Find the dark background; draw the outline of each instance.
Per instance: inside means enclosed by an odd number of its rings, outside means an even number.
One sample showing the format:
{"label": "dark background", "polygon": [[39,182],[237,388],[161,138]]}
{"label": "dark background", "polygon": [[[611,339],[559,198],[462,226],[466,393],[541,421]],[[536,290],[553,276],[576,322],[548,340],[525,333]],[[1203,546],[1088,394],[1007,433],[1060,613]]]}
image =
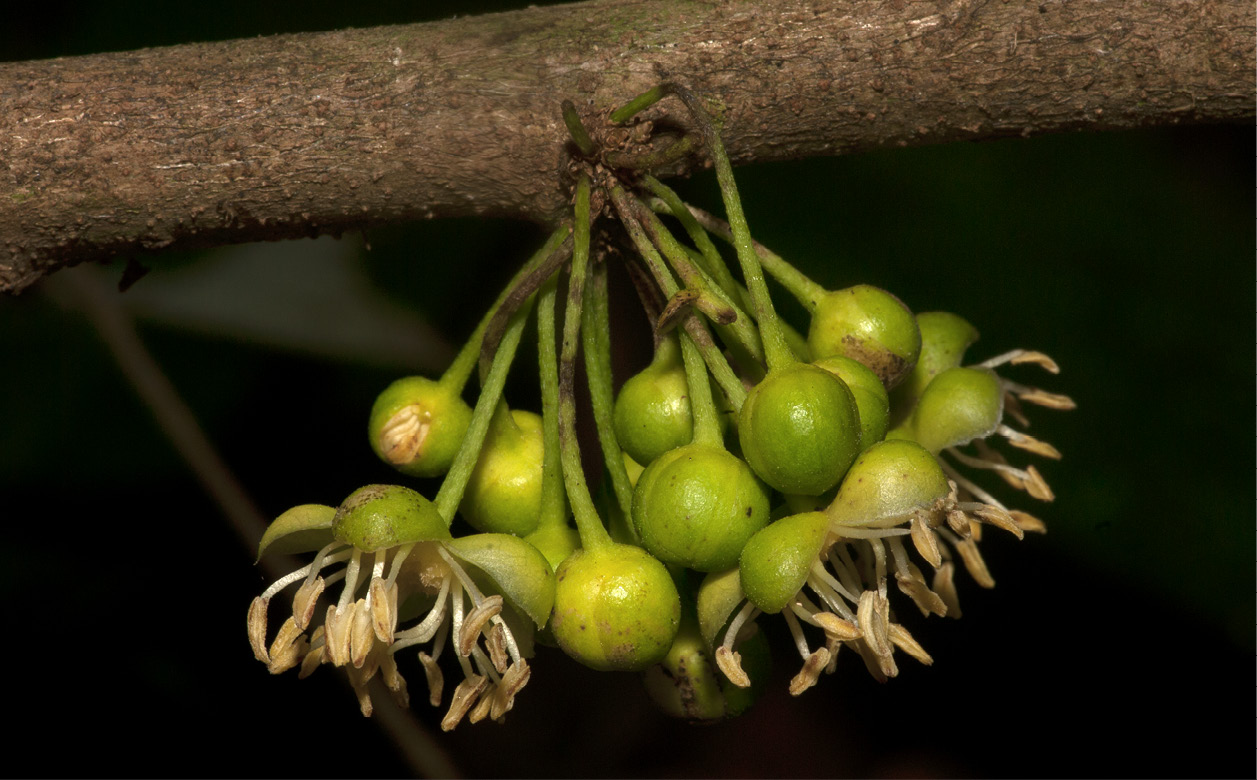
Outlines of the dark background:
{"label": "dark background", "polygon": [[[961,312],[983,332],[971,359],[1029,346],[1054,355],[1064,372],[1038,383],[1078,400],[1073,414],[1035,410],[1033,432],[1066,453],[1063,462],[1039,465],[1058,497],[1050,507],[1017,501],[1049,522],[1049,534],[1019,542],[993,534],[983,548],[999,586],[992,592],[961,581],[962,621],[902,617],[936,660],[930,669],[904,661],[900,678],[879,686],[847,655],[835,675],[794,701],[784,690],[798,663],[781,625],[762,620],[775,642],[777,680],[752,712],[731,723],[697,728],[654,713],[634,675],[595,674],[544,648],[535,661],[533,677],[504,726],[485,722],[436,739],[467,775],[730,776],[1250,776],[1254,522],[1252,346],[1252,131],[1246,127],[1194,127],[1104,135],[1071,135],[903,150],[739,169],[739,182],[755,235],[831,288],[866,282],[889,288],[915,309]],[[399,753],[327,668],[305,681],[268,675],[249,652],[243,623],[248,602],[267,584],[247,551],[169,445],[64,285],[44,283],[20,297],[0,300],[0,491],[7,534],[0,544],[0,594],[7,611],[2,656],[7,669],[10,775],[396,775],[410,772]],[[373,395],[396,376],[441,366],[512,271],[543,239],[537,228],[519,223],[455,220],[389,228],[361,236],[164,256],[123,300],[149,346],[251,496],[268,516],[300,502],[335,503],[359,485],[394,478],[367,449],[363,429]],[[298,10],[234,2],[37,4],[0,26],[0,59],[26,59],[265,34],[407,22],[510,7],[508,3],[303,3]],[[686,197],[714,208],[715,181],[704,175],[684,184]],[[408,670],[419,718],[435,729],[417,664]],[[507,392],[523,407],[535,393],[523,368]],[[645,341],[644,325],[633,319],[615,331],[620,343]],[[415,343],[424,320],[449,338]],[[122,273],[117,262],[103,272],[111,285]]]}

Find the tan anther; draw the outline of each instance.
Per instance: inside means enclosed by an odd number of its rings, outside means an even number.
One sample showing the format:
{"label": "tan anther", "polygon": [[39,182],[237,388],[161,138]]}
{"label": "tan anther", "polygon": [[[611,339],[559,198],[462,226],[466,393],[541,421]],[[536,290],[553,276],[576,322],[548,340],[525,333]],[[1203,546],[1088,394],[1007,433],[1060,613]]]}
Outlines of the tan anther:
{"label": "tan anther", "polygon": [[935,533],[920,516],[913,516],[910,525],[911,538],[917,551],[932,567],[937,568],[941,563],[941,554]]}
{"label": "tan anther", "polygon": [[962,615],[957,592],[955,588],[954,577],[955,566],[951,561],[947,561],[935,571],[932,581],[932,590],[937,593],[947,607],[947,615],[954,618],[958,618]]}
{"label": "tan anther", "polygon": [[293,599],[293,614],[298,628],[305,630],[312,619],[316,608],[318,599],[325,589],[325,583],[324,578],[320,576],[312,580],[306,580],[298,589]]}
{"label": "tan anther", "polygon": [[969,518],[962,510],[953,507],[946,512],[947,525],[964,539],[971,535],[971,530]]}
{"label": "tan anther", "polygon": [[1000,426],[1000,434],[1005,436],[1011,445],[1020,449],[1034,453],[1047,458],[1058,460],[1062,457],[1061,453],[1053,446],[1030,435],[1017,431],[1006,426]]}
{"label": "tan anther", "polygon": [[493,685],[489,690],[482,694],[467,716],[468,722],[472,724],[478,723],[487,717],[490,713],[497,686]]}
{"label": "tan anther", "polygon": [[[891,656],[884,659],[876,654],[864,640],[853,644],[865,665],[868,672],[879,682],[886,682],[889,677],[897,676],[897,669]],[[885,665],[888,660],[890,671],[885,671]]]}
{"label": "tan anther", "polygon": [[298,674],[298,679],[305,679],[326,660],[324,652],[324,626],[320,625],[315,630],[311,637],[309,650],[302,661],[300,670]]}
{"label": "tan anther", "polygon": [[509,663],[505,640],[505,630],[501,624],[497,623],[489,630],[485,644],[494,667],[499,674],[505,674]]}
{"label": "tan anther", "polygon": [[1004,413],[1006,417],[1012,417],[1020,426],[1027,427],[1030,425],[1030,421],[1024,412],[1023,407],[1020,401],[1013,391],[1006,389],[1003,395],[1004,403]]}
{"label": "tan anther", "polygon": [[381,451],[387,461],[395,465],[406,465],[420,455],[431,425],[432,413],[419,404],[411,404],[398,411],[387,421],[381,431],[380,440]]}
{"label": "tan anther", "polygon": [[423,666],[429,690],[429,699],[431,706],[439,706],[443,690],[443,673],[434,659],[428,654],[424,652],[419,652],[419,660]]}
{"label": "tan anther", "polygon": [[[975,440],[974,445],[980,459],[998,466],[1009,466],[1008,462],[1004,455],[990,446],[983,440]],[[995,473],[1009,485],[1017,490],[1025,489],[1024,481],[1021,470],[1010,467],[1008,468],[994,468]]]}
{"label": "tan anther", "polygon": [[858,640],[862,635],[858,626],[829,612],[819,612],[812,615],[813,618],[825,632],[827,640],[837,643]]}
{"label": "tan anther", "polygon": [[270,664],[270,658],[266,648],[267,620],[267,614],[268,600],[257,596],[250,605],[247,619],[248,637],[255,656],[260,662]]}
{"label": "tan anther", "polygon": [[1067,411],[1076,409],[1077,405],[1070,397],[1060,394],[1052,393],[1036,388],[1029,388],[1025,391],[1017,393],[1017,397],[1024,401],[1048,408]]}
{"label": "tan anther", "polygon": [[390,587],[383,578],[373,577],[370,586],[371,616],[375,636],[386,645],[392,645],[397,617],[398,585],[394,582]]}
{"label": "tan anther", "polygon": [[1020,540],[1024,537],[1024,532],[1009,513],[996,506],[985,504],[973,510],[972,515],[985,522],[1013,534]]}
{"label": "tan anther", "polygon": [[811,653],[800,671],[791,681],[789,685],[789,691],[792,696],[798,696],[816,684],[822,671],[830,664],[830,654],[828,650],[822,647]]}
{"label": "tan anther", "polygon": [[409,708],[409,697],[406,682],[398,668],[394,654],[382,651],[380,661],[380,670],[382,679],[386,687],[393,695],[395,700],[400,707]]}
{"label": "tan anther", "polygon": [[983,588],[993,588],[995,583],[973,539],[955,541],[954,546],[971,577]]}
{"label": "tan anther", "polygon": [[1044,522],[1038,518],[1026,512],[1019,510],[1009,510],[1009,513],[1017,524],[1025,532],[1046,533],[1046,526]]}
{"label": "tan anther", "polygon": [[1030,465],[1026,470],[1028,478],[1022,482],[1024,489],[1034,498],[1045,501],[1054,501],[1054,494],[1049,486],[1034,466]]}
{"label": "tan anther", "polygon": [[364,684],[360,686],[354,685],[354,691],[358,699],[361,713],[364,717],[371,717],[373,713],[373,706],[367,686]]}
{"label": "tan anther", "polygon": [[515,697],[529,681],[532,672],[526,662],[522,659],[507,670],[495,689],[491,714],[491,718],[496,721],[500,721],[513,707]]}
{"label": "tan anther", "polygon": [[722,645],[716,649],[715,658],[719,668],[731,682],[739,687],[745,688],[750,687],[751,682],[742,667],[740,654]]}
{"label": "tan anther", "polygon": [[902,625],[892,623],[890,626],[889,635],[893,644],[924,665],[932,665],[933,659]]}
{"label": "tan anther", "polygon": [[270,648],[271,661],[268,665],[268,671],[272,674],[279,674],[297,666],[309,649],[309,645],[303,633],[292,624],[290,618],[281,629],[280,634]]}
{"label": "tan anther", "polygon": [[489,678],[479,675],[472,675],[465,679],[456,687],[449,710],[441,722],[442,731],[452,731],[475,704],[478,698],[489,685]]}
{"label": "tan anther", "polygon": [[919,569],[910,563],[908,575],[897,574],[896,579],[899,589],[911,598],[923,615],[936,614],[943,617],[947,614],[947,606],[940,596],[927,586]]}
{"label": "tan anther", "polygon": [[375,642],[375,635],[372,623],[371,611],[367,606],[364,599],[360,599],[352,606],[352,618],[350,622],[349,647],[352,664],[356,668],[362,668],[365,661]]}
{"label": "tan anther", "polygon": [[1051,358],[1045,354],[1037,351],[1027,350],[1015,350],[1010,356],[1009,362],[1014,365],[1018,365],[1028,363],[1032,363],[1038,365],[1052,374],[1059,374],[1060,370],[1058,364]]}
{"label": "tan anther", "polygon": [[857,610],[857,618],[864,640],[879,659],[889,657],[893,651],[887,633],[887,622],[883,609],[886,600],[881,597],[878,592],[865,590],[861,595]]}
{"label": "tan anther", "polygon": [[324,621],[325,631],[325,653],[327,657],[334,665],[339,667],[348,664],[351,658],[350,645],[350,630],[354,612],[353,603],[343,612],[338,612],[336,605],[329,605]]}
{"label": "tan anther", "polygon": [[496,594],[487,597],[470,612],[463,621],[457,644],[457,652],[462,656],[470,655],[479,637],[481,630],[490,620],[501,612],[503,605],[503,597]]}

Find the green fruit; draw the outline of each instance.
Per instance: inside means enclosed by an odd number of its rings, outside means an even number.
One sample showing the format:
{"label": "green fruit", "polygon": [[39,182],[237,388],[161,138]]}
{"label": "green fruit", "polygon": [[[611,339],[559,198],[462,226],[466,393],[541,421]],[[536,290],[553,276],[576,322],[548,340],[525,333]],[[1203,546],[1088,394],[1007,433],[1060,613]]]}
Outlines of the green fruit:
{"label": "green fruit", "polygon": [[663,562],[705,572],[724,570],[734,566],[746,540],[768,522],[770,510],[768,492],[746,463],[716,445],[690,444],[667,452],[650,464],[638,480],[632,503],[632,518],[643,547]]}
{"label": "green fruit", "polygon": [[892,393],[893,416],[897,424],[908,415],[918,399],[935,376],[943,371],[960,365],[968,347],[978,340],[980,334],[971,324],[958,315],[947,312],[921,312],[916,317],[921,336],[921,349],[919,358],[911,373]]}
{"label": "green fruit", "polygon": [[614,429],[621,448],[638,463],[648,464],[664,453],[690,442],[693,436],[693,425],[688,386],[677,343],[673,337],[661,341],[651,365],[624,382],[614,405]]}
{"label": "green fruit", "polygon": [[771,662],[767,640],[759,631],[738,646],[743,667],[752,681],[752,687],[743,689],[733,684],[716,667],[709,649],[699,633],[694,618],[687,615],[683,621],[681,629],[664,659],[643,674],[643,681],[650,699],[665,714],[695,722],[711,722],[737,716],[747,709],[762,691],[771,673]]}
{"label": "green fruit", "polygon": [[540,518],[541,495],[544,454],[544,438],[541,417],[528,411],[513,410],[508,413],[504,404],[498,408],[476,465],[469,479],[460,507],[463,516],[473,527],[483,532],[506,533],[523,536],[535,531]]}
{"label": "green fruit", "polygon": [[821,298],[813,312],[808,338],[812,359],[820,359],[836,355],[843,355],[855,359],[872,370],[888,390],[893,388],[913,369],[921,349],[921,335],[911,311],[894,295],[882,289],[868,285],[858,285],[831,292]]}
{"label": "green fruit", "polygon": [[561,649],[580,663],[600,671],[642,671],[665,657],[678,631],[680,616],[680,599],[675,585],[665,566],[639,547],[612,543],[598,548],[577,550],[563,562],[556,573],[556,589],[550,628]]}
{"label": "green fruit", "polygon": [[451,538],[447,526],[434,504],[416,491],[401,486],[381,485],[370,485],[353,492],[337,509],[332,521],[332,535],[335,540],[352,545],[362,552],[372,552],[414,542]]}
{"label": "green fruit", "polygon": [[829,371],[842,379],[851,391],[856,402],[859,415],[861,432],[861,451],[884,439],[889,423],[889,402],[887,393],[880,379],[867,367],[854,359],[839,355],[815,361],[814,365]]}
{"label": "green fruit", "polygon": [[784,517],[761,530],[748,541],[743,551],[739,565],[741,587],[747,598],[765,613],[779,613],[801,590],[813,565],[817,560],[828,534],[830,518],[823,512],[809,512]]}
{"label": "green fruit", "polygon": [[567,525],[544,525],[526,536],[526,540],[541,552],[554,570],[573,552],[580,547],[579,534],[575,529]]}
{"label": "green fruit", "polygon": [[448,470],[461,445],[472,417],[472,411],[459,395],[437,382],[424,377],[414,376],[395,381],[378,396],[371,410],[368,428],[370,443],[377,456],[403,473],[418,477],[440,476]]}
{"label": "green fruit", "polygon": [[837,484],[860,449],[860,422],[855,398],[844,382],[826,370],[807,364],[796,364],[772,372],[751,391],[744,403],[739,418],[739,439],[744,457],[757,475],[772,487],[786,493],[817,495]]}
{"label": "green fruit", "polygon": [[915,440],[930,452],[937,453],[944,448],[964,445],[975,439],[984,438],[994,433],[1002,420],[1003,408],[1003,390],[995,373],[989,369],[956,367],[941,372],[931,381],[920,398],[910,420],[909,428]]}
{"label": "green fruit", "polygon": [[843,481],[833,502],[825,511],[833,527],[888,527],[898,524],[916,511],[930,508],[950,493],[950,485],[935,456],[914,441],[900,439],[882,441],[860,455]]}

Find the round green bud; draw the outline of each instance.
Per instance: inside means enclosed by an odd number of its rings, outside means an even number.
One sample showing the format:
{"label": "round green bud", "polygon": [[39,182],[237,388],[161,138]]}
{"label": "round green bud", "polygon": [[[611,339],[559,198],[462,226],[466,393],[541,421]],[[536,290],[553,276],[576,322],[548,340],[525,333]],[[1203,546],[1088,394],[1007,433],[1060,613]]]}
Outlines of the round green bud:
{"label": "round green bud", "polygon": [[860,455],[844,479],[833,502],[825,511],[833,527],[888,527],[898,524],[915,511],[929,508],[949,494],[950,488],[947,478],[934,455],[915,442],[903,438],[878,443]]}
{"label": "round green bud", "polygon": [[893,392],[892,401],[896,423],[907,416],[918,399],[935,376],[943,371],[960,365],[968,347],[978,340],[979,332],[967,321],[958,315],[947,312],[923,312],[915,315],[921,335],[921,349],[919,358],[911,373]]}
{"label": "round green bud", "polygon": [[877,375],[888,390],[893,388],[911,371],[917,360],[921,347],[921,336],[914,317],[906,305],[891,293],[869,285],[858,285],[831,292],[821,298],[813,312],[808,337],[812,358],[819,359],[837,355],[845,355],[867,366]]}
{"label": "round green bud", "polygon": [[622,450],[639,463],[648,464],[664,453],[692,441],[693,425],[687,381],[675,338],[662,340],[651,364],[624,383],[614,404],[613,427]]}
{"label": "round green bud", "polygon": [[757,475],[772,487],[785,493],[817,495],[837,484],[860,450],[860,422],[855,398],[844,382],[828,371],[809,364],[795,364],[769,373],[748,395],[741,410],[739,420],[739,438],[744,457]]}
{"label": "round green bud", "polygon": [[541,526],[524,538],[541,552],[549,563],[552,570],[556,570],[563,561],[580,546],[579,534],[575,529],[565,524],[553,524]]}
{"label": "round green bud", "polygon": [[575,551],[563,562],[556,573],[556,590],[553,610],[549,624],[553,635],[562,650],[580,663],[600,671],[642,671],[665,657],[678,631],[680,616],[680,598],[674,582],[663,564],[640,548],[613,543],[602,547]]}
{"label": "round green bud", "polygon": [[632,518],[643,547],[661,561],[704,572],[724,570],[734,566],[746,540],[768,522],[770,509],[768,492],[746,463],[716,445],[691,444],[667,452],[650,464],[638,480],[632,503]]}
{"label": "round green bud", "polygon": [[683,620],[681,629],[664,659],[643,673],[643,682],[651,701],[665,714],[695,722],[711,722],[738,716],[748,708],[761,693],[771,675],[771,661],[767,639],[762,632],[756,632],[737,647],[742,665],[752,682],[751,688],[739,688],[719,671],[706,644],[699,633],[692,617]]}
{"label": "round green bud", "polygon": [[921,396],[912,415],[909,427],[915,440],[933,454],[945,448],[964,445],[975,439],[984,438],[994,433],[1002,420],[1003,408],[1003,391],[998,378],[993,371],[983,368],[954,367],[943,371],[934,377]]}
{"label": "round green bud", "polygon": [[800,591],[826,540],[830,518],[823,512],[808,512],[784,517],[761,530],[747,542],[739,563],[740,581],[742,589],[748,599],[766,613],[779,613]]}
{"label": "round green bud", "polygon": [[446,523],[433,503],[417,492],[405,487],[389,485],[368,485],[352,493],[337,509],[332,520],[332,535],[335,540],[351,545],[363,552],[372,552],[414,542],[451,538]]}
{"label": "round green bud", "polygon": [[839,355],[815,361],[814,365],[829,371],[842,379],[851,391],[856,402],[860,420],[861,438],[861,451],[884,439],[889,423],[889,399],[881,380],[868,367],[849,357]]}
{"label": "round green bud", "polygon": [[377,456],[403,473],[418,477],[440,476],[448,470],[463,441],[473,412],[457,393],[426,377],[413,376],[397,380],[388,386],[377,398],[371,410],[368,427],[370,443]]}
{"label": "round green bud", "polygon": [[476,465],[468,481],[460,507],[463,516],[475,529],[485,532],[506,533],[523,536],[536,529],[540,518],[544,448],[544,436],[540,416],[528,411],[512,410],[508,413],[503,403],[498,408]]}

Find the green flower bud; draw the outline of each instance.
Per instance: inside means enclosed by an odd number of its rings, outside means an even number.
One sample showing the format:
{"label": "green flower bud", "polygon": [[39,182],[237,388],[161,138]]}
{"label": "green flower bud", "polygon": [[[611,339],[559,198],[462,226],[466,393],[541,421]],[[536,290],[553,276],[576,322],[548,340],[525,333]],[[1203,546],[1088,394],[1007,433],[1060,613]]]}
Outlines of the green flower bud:
{"label": "green flower bud", "polygon": [[678,631],[680,616],[680,598],[674,583],[665,566],[640,548],[612,543],[593,549],[578,550],[566,559],[556,573],[557,584],[550,628],[561,649],[580,663],[600,671],[642,671],[665,657]]}
{"label": "green flower bud", "polygon": [[673,337],[661,341],[651,364],[623,384],[614,406],[614,430],[622,450],[639,463],[648,464],[664,453],[690,442],[693,437],[693,422],[686,379],[678,345]]}
{"label": "green flower bud", "polygon": [[460,507],[463,516],[473,527],[484,532],[507,533],[523,536],[535,530],[539,522],[544,454],[544,438],[541,417],[528,411],[512,410],[508,413],[504,404],[498,408],[475,468],[470,477]]}
{"label": "green flower bud", "polygon": [[867,367],[854,359],[839,355],[815,361],[814,365],[829,371],[842,379],[851,391],[856,402],[859,415],[861,432],[861,450],[866,449],[885,437],[889,421],[889,402],[887,393],[880,379]]}
{"label": "green flower bud", "polygon": [[735,565],[745,541],[768,522],[770,510],[768,492],[746,463],[719,447],[701,444],[690,444],[670,451],[659,457],[642,473],[633,496],[632,517],[643,547],[663,562],[705,572],[725,570]]}
{"label": "green flower bud", "polygon": [[887,440],[872,446],[858,457],[844,480],[833,503],[825,511],[833,527],[887,527],[898,524],[915,511],[929,508],[949,495],[950,485],[936,458],[919,444],[908,440]]}
{"label": "green flower bud", "polygon": [[771,661],[767,639],[758,631],[739,646],[743,666],[752,680],[752,687],[742,688],[732,684],[716,667],[708,645],[699,633],[695,619],[687,613],[676,638],[664,659],[644,672],[643,681],[650,699],[665,714],[695,722],[710,722],[738,716],[747,709],[760,694],[771,673]]}
{"label": "green flower bud", "polygon": [[507,534],[483,533],[446,541],[443,545],[453,556],[483,572],[493,584],[493,590],[506,598],[539,627],[544,627],[552,610],[555,592],[555,579],[550,566],[543,554],[528,541]]}
{"label": "green flower bud", "polygon": [[280,515],[267,527],[259,544],[258,562],[268,550],[284,554],[295,554],[319,550],[332,541],[332,525],[336,512],[335,508],[322,505],[308,504],[291,508]]}
{"label": "green flower bud", "polygon": [[941,372],[930,383],[922,394],[910,419],[910,428],[913,438],[926,449],[936,454],[947,447],[960,446],[995,433],[1001,422],[1003,413],[1003,391],[998,378],[991,369],[955,367]]}
{"label": "green flower bud", "polygon": [[430,379],[414,376],[395,381],[378,396],[371,410],[368,429],[371,446],[381,459],[407,475],[419,477],[439,476],[448,470],[461,445],[472,416],[472,411],[457,393]]}
{"label": "green flower bud", "polygon": [[829,372],[808,364],[796,364],[772,372],[751,391],[744,403],[739,418],[739,437],[744,457],[757,475],[772,487],[786,493],[817,495],[837,484],[860,449],[860,422],[855,398],[844,382]]}
{"label": "green flower bud", "polygon": [[961,365],[966,349],[978,340],[980,334],[971,324],[958,315],[947,312],[921,312],[915,317],[921,334],[921,349],[919,358],[911,373],[893,392],[892,399],[896,424],[907,416],[932,379],[940,372]]}
{"label": "green flower bud", "polygon": [[373,552],[413,542],[451,538],[446,523],[433,503],[417,492],[405,487],[389,485],[368,485],[352,493],[335,512],[331,529],[334,540],[351,545],[361,552]]}
{"label": "green flower bud", "polygon": [[579,534],[575,529],[567,525],[544,525],[526,536],[526,540],[540,551],[551,565],[552,570],[556,570],[564,559],[580,547]]}
{"label": "green flower bud", "polygon": [[880,378],[887,389],[892,389],[913,369],[921,349],[921,335],[911,311],[896,297],[887,291],[868,285],[858,285],[829,293],[820,299],[813,314],[808,336],[808,342],[813,360],[842,354],[867,366]]}
{"label": "green flower bud", "polygon": [[810,512],[785,517],[764,528],[749,540],[743,550],[739,566],[741,587],[747,598],[765,613],[778,613],[798,594],[818,557],[827,536],[830,518],[823,512]]}

